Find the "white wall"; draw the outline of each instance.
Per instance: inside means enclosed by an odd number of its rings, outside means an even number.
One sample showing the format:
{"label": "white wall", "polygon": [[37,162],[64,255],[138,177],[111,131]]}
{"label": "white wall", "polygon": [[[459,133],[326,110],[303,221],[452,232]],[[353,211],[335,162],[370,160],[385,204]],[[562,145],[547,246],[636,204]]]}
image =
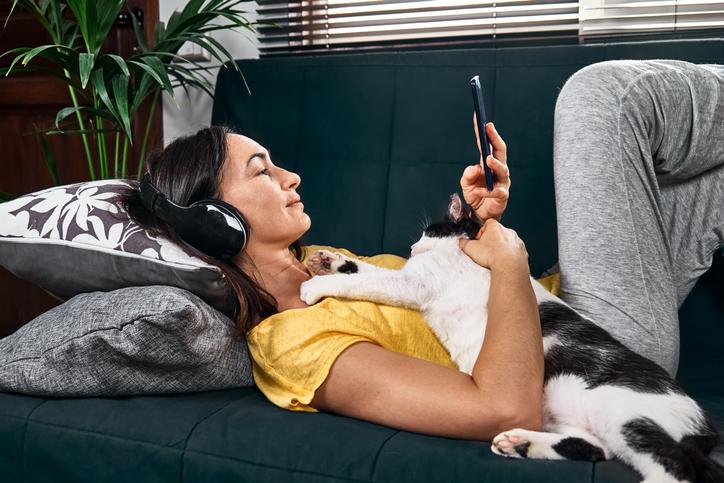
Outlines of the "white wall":
{"label": "white wall", "polygon": [[[212,108],[212,98],[201,89],[189,87],[189,95],[181,88],[175,88],[175,97],[180,107],[180,110],[167,93],[163,93],[163,122],[164,146],[177,137],[192,133],[210,124]],[[235,59],[252,58],[259,58],[258,44],[254,32],[243,27],[234,31],[230,30],[217,31],[212,34],[231,54]],[[187,2],[183,0],[159,0],[159,12],[161,21],[166,22],[174,10],[181,10]],[[250,13],[243,16],[249,21],[253,23],[257,20],[256,10],[257,6],[255,0],[242,4],[240,8]],[[214,59],[207,64],[213,67],[207,77],[214,86],[218,70],[219,62]]]}

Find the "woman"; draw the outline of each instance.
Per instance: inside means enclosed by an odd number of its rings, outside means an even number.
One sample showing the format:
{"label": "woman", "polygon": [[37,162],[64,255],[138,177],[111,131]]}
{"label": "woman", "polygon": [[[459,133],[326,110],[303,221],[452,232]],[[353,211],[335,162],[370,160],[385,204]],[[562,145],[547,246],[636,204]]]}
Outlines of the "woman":
{"label": "woman", "polygon": [[[497,222],[506,207],[510,184],[504,142],[490,122],[486,127],[494,152],[486,161],[497,174],[496,189],[489,194],[483,188],[481,166],[467,166],[460,180],[465,198],[485,224],[479,239],[460,244],[467,255],[492,271],[486,337],[471,377],[451,367],[431,341],[426,352],[396,351],[375,342],[375,333],[368,332],[349,338],[343,330],[334,331],[334,324],[346,320],[329,310],[327,319],[311,320],[302,332],[288,333],[296,321],[333,298],[308,307],[299,299],[300,284],[311,276],[303,263],[299,237],[309,229],[310,219],[296,199],[300,177],[274,165],[266,150],[252,139],[214,127],[176,141],[147,162],[153,182],[176,203],[186,205],[200,199],[217,197],[237,207],[252,225],[248,247],[230,263],[207,260],[220,266],[238,295],[239,310],[234,320],[249,340],[255,366],[255,381],[269,399],[281,406],[304,380],[305,386],[284,407],[335,412],[411,431],[465,439],[488,440],[501,431],[516,427],[541,430],[543,355],[537,308],[528,276],[527,251],[516,233]],[[582,69],[567,81],[558,98],[555,112],[554,161],[562,299],[631,347],[675,374],[678,358],[678,308],[697,279],[711,264],[713,252],[724,244],[724,66],[661,60],[601,62]],[[320,352],[307,358],[294,337],[318,344],[336,337],[343,341],[312,378],[306,376]],[[182,243],[166,225],[148,214],[132,190],[124,198],[129,212],[140,223]],[[337,305],[338,312],[352,315],[361,307]],[[297,366],[284,359],[285,353],[301,359]],[[317,325],[327,327],[327,332],[314,332]],[[426,337],[421,331],[408,338]]]}
{"label": "woman", "polygon": [[[487,161],[497,175],[493,192],[486,191],[482,165],[467,166],[460,181],[464,196],[484,225],[480,239],[461,244],[461,248],[476,262],[493,270],[486,338],[472,377],[456,369],[453,364],[431,363],[426,351],[406,355],[367,341],[349,340],[336,358],[306,409],[324,410],[416,432],[487,441],[500,432],[515,426],[540,430],[542,401],[543,349],[536,301],[529,279],[527,251],[515,232],[497,222],[506,207],[510,184],[505,143],[490,122],[486,127],[493,150]],[[170,227],[144,209],[136,190],[127,191],[121,200],[130,214],[142,226],[171,238],[205,260],[220,266],[239,298],[239,310],[235,317],[236,326],[244,335],[261,325],[272,326],[270,316],[292,309],[308,307],[299,297],[301,283],[312,276],[301,259],[300,237],[312,226],[296,191],[301,181],[300,176],[275,165],[265,149],[252,139],[218,126],[178,139],[146,161],[151,180],[172,202],[186,206],[200,199],[219,198],[240,210],[251,228],[246,248],[227,263],[206,256],[183,242]],[[262,390],[268,387],[258,369],[260,361],[255,358],[255,379]],[[257,355],[257,337],[249,343],[252,355]],[[402,319],[409,323],[410,315],[401,314]]]}

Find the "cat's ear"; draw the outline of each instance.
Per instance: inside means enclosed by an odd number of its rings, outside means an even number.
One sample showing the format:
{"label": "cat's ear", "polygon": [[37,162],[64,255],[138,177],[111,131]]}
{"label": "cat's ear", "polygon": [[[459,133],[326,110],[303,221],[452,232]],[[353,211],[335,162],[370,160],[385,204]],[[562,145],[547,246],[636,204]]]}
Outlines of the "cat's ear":
{"label": "cat's ear", "polygon": [[448,208],[446,218],[454,222],[457,222],[469,216],[463,205],[462,201],[457,193],[453,193],[450,198],[450,202]]}

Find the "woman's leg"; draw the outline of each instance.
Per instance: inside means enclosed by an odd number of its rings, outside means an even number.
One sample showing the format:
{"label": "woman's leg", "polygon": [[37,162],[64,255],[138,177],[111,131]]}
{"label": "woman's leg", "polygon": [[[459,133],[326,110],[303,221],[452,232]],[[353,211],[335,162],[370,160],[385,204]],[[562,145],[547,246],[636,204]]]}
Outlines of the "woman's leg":
{"label": "woman's leg", "polygon": [[698,278],[711,266],[713,252],[724,243],[724,65],[697,65],[681,61],[665,60],[637,61],[627,60],[596,63],[576,72],[562,88],[555,109],[554,146],[554,168],[562,299],[634,350],[662,365],[672,376],[676,373],[679,355],[678,309]]}

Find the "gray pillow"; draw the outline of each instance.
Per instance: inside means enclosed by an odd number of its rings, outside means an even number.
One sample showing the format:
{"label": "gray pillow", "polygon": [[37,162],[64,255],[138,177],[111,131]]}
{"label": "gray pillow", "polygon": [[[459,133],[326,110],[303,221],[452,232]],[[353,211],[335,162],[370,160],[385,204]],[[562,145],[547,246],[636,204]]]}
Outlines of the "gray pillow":
{"label": "gray pillow", "polygon": [[138,187],[137,181],[113,179],[78,183],[54,187],[27,194],[8,202],[0,203],[0,264],[17,276],[38,285],[61,301],[80,293],[96,291],[110,291],[128,286],[172,285],[191,291],[227,315],[232,315],[236,302],[235,295],[218,267],[209,264],[185,251],[182,247],[163,237],[155,237],[135,223],[122,208],[107,201],[117,194],[120,187]]}
{"label": "gray pillow", "polygon": [[0,340],[0,391],[46,396],[110,396],[190,392],[221,389],[253,385],[251,361],[245,341],[232,338],[233,321],[190,292],[176,287],[157,286],[131,287],[108,292],[95,292],[81,294],[35,318],[10,335]]}

